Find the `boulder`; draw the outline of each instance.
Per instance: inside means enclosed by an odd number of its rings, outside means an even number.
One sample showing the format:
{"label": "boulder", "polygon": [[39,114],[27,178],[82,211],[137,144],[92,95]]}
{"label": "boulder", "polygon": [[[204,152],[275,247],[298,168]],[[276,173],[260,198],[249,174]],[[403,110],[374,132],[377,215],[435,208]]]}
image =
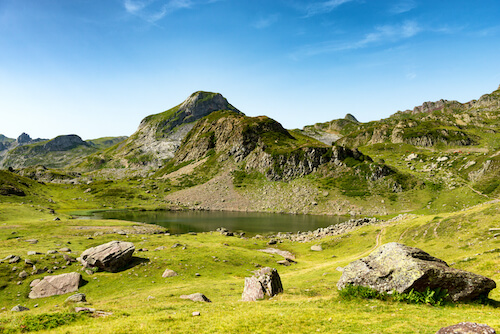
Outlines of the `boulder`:
{"label": "boulder", "polygon": [[130,242],[116,241],[112,241],[86,250],[81,254],[80,260],[83,265],[87,267],[97,267],[100,269],[110,272],[116,272],[130,261],[135,250],[134,244]]}
{"label": "boulder", "polygon": [[181,295],[180,298],[183,299],[188,299],[197,302],[211,302],[204,294],[200,293],[193,293],[195,294],[185,295]]}
{"label": "boulder", "polygon": [[311,251],[322,251],[323,249],[321,245],[314,245],[310,247]]}
{"label": "boulder", "polygon": [[13,312],[18,312],[29,311],[29,308],[19,305],[14,306],[11,310]]}
{"label": "boulder", "polygon": [[242,301],[255,301],[259,299],[263,299],[266,295],[272,297],[279,293],[283,292],[283,288],[281,280],[276,268],[265,267],[256,272],[254,276],[245,278],[245,283],[244,290],[242,296]]}
{"label": "boulder", "polygon": [[34,284],[29,284],[32,286],[31,291],[28,296],[29,298],[33,299],[65,294],[68,293],[77,291],[79,287],[81,279],[81,274],[74,272],[70,273],[52,276],[47,276],[40,280],[39,280]]}
{"label": "boulder", "polygon": [[419,249],[393,242],[384,245],[366,257],[351,263],[343,269],[343,273],[337,285],[338,289],[342,289],[347,285],[358,285],[368,287],[381,292],[387,292],[396,291],[400,293],[406,293],[412,290],[423,292],[428,288],[433,289],[441,288],[448,290],[449,298],[453,301],[470,301],[482,297],[487,297],[488,293],[497,286],[493,280],[486,277],[465,271],[449,267],[445,262]]}
{"label": "boulder", "polygon": [[446,327],[440,329],[436,334],[496,334],[495,330],[489,326],[485,324],[480,324],[468,322],[463,322],[458,324]]}
{"label": "boulder", "polygon": [[174,271],[170,269],[166,269],[162,275],[163,278],[172,277],[179,275]]}
{"label": "boulder", "polygon": [[67,303],[71,303],[84,302],[88,301],[86,299],[86,295],[83,293],[78,293],[73,295],[72,295],[68,297],[65,301]]}

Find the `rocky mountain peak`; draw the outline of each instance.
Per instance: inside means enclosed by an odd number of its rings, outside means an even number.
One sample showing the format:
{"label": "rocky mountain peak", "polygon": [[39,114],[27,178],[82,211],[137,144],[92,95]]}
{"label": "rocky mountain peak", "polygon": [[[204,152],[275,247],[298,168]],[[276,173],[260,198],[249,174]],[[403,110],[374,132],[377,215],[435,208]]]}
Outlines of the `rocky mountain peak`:
{"label": "rocky mountain peak", "polygon": [[31,142],[32,140],[32,138],[27,134],[23,132],[16,140],[18,144],[26,144]]}
{"label": "rocky mountain peak", "polygon": [[353,121],[354,122],[359,123],[359,122],[354,115],[353,115],[349,113],[347,114],[346,114],[344,118],[347,120]]}
{"label": "rocky mountain peak", "polygon": [[199,118],[207,115],[214,111],[225,110],[239,111],[231,105],[228,102],[221,94],[208,92],[199,91],[194,93],[182,103],[179,107],[179,111],[184,113],[188,116],[192,116],[195,118]]}

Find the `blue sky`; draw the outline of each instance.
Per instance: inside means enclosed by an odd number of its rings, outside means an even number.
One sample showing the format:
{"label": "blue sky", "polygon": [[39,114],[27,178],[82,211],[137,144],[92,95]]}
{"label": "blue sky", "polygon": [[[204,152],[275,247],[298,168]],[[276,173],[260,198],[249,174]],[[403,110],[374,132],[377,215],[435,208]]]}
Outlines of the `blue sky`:
{"label": "blue sky", "polygon": [[24,131],[34,137],[51,138],[63,134],[77,134],[86,139],[108,136],[131,135],[145,116],[163,111],[180,103],[193,92],[199,90],[220,92],[234,105],[249,116],[267,115],[282,123],[288,129],[344,117],[346,113],[352,113],[361,121],[382,119],[398,111],[443,98],[465,102],[497,89],[500,82],[500,2],[496,0],[390,0],[140,0],[0,0],[0,133],[14,138]]}

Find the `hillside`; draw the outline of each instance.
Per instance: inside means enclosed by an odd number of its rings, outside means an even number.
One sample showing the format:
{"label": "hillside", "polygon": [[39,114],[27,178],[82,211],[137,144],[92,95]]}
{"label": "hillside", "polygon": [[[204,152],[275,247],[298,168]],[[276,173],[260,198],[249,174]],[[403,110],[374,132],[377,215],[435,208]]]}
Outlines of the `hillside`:
{"label": "hillside", "polygon": [[126,139],[126,137],[111,137],[101,138],[89,141],[83,141],[78,135],[64,135],[48,140],[37,139],[33,141],[27,134],[23,134],[15,141],[10,141],[10,145],[4,147],[4,151],[0,156],[0,168],[16,168],[16,169],[41,165],[51,168],[63,168],[93,153],[113,145]]}

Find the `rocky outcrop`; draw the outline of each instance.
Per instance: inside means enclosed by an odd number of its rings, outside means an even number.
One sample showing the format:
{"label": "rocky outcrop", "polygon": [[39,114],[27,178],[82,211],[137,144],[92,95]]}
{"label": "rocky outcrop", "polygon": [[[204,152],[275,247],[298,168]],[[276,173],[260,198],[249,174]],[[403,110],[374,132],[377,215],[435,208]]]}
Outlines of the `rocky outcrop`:
{"label": "rocky outcrop", "polygon": [[84,141],[79,136],[75,135],[63,135],[55,138],[49,141],[42,146],[45,150],[50,152],[55,151],[67,151],[79,146],[89,146],[91,145]]}
{"label": "rocky outcrop", "polygon": [[433,289],[446,289],[452,301],[470,301],[482,297],[487,297],[490,291],[496,287],[495,281],[483,276],[450,267],[443,261],[430,255],[422,250],[393,242],[384,245],[368,256],[351,263],[345,267],[337,286],[341,290],[347,285],[358,285],[368,287],[381,292],[387,292],[396,291],[400,293],[406,293],[413,290],[422,292],[428,288]]}
{"label": "rocky outcrop", "polygon": [[349,113],[345,115],[344,119],[354,122],[359,123],[359,122],[354,115],[353,115]]}
{"label": "rocky outcrop", "polygon": [[110,272],[116,272],[129,263],[135,250],[134,244],[130,242],[112,241],[104,244],[85,250],[79,259],[82,264],[87,267],[96,267],[102,270]]}
{"label": "rocky outcrop", "polygon": [[458,324],[442,328],[435,334],[496,334],[495,330],[489,326],[485,324],[480,324],[468,322],[463,322]]}
{"label": "rocky outcrop", "polygon": [[21,145],[30,143],[32,140],[32,138],[27,134],[23,132],[17,139],[16,142]]}
{"label": "rocky outcrop", "polygon": [[256,301],[265,298],[265,296],[272,297],[279,293],[283,292],[283,288],[280,277],[276,269],[268,267],[265,267],[256,272],[254,276],[245,278],[245,283],[244,290],[242,296],[242,301]]}
{"label": "rocky outcrop", "polygon": [[32,299],[47,297],[56,295],[60,295],[68,293],[77,291],[79,287],[81,279],[81,274],[74,272],[70,273],[53,276],[47,276],[42,279],[36,279],[30,284],[31,290],[28,297]]}

